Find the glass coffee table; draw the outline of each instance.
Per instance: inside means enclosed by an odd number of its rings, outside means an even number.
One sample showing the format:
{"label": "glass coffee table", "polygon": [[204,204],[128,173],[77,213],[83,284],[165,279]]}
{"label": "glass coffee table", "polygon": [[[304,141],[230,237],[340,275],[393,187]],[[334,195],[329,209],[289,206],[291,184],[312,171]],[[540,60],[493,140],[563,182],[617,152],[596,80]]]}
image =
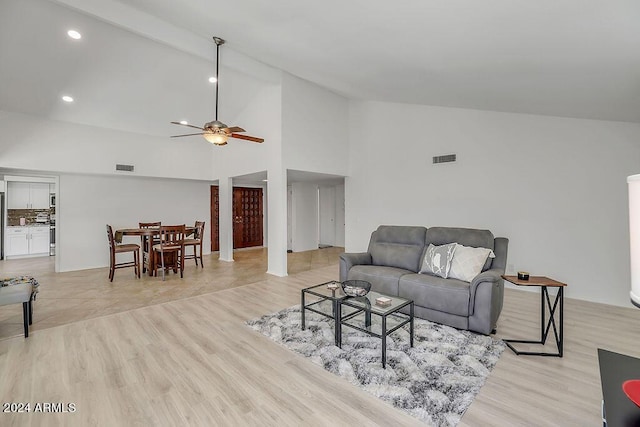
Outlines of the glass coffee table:
{"label": "glass coffee table", "polygon": [[[347,326],[358,330],[375,337],[382,338],[382,366],[386,369],[386,336],[409,323],[410,344],[413,348],[414,340],[414,304],[413,300],[387,295],[372,291],[362,297],[348,297],[338,300],[338,316],[341,320],[339,328],[341,333],[342,326]],[[388,305],[382,306],[375,303],[378,298],[385,298],[389,300]],[[347,308],[356,310],[343,316],[340,312]],[[371,321],[373,315],[380,317],[380,323]],[[410,307],[408,315],[399,311],[408,306]],[[341,335],[336,345],[341,346]]]}
{"label": "glass coffee table", "polygon": [[348,296],[343,292],[340,281],[330,281],[328,282],[302,289],[301,294],[301,329],[305,331],[306,323],[306,310],[311,311],[334,320],[335,341],[335,345],[339,347],[341,332],[341,327],[339,319],[341,318],[341,307],[339,302]]}

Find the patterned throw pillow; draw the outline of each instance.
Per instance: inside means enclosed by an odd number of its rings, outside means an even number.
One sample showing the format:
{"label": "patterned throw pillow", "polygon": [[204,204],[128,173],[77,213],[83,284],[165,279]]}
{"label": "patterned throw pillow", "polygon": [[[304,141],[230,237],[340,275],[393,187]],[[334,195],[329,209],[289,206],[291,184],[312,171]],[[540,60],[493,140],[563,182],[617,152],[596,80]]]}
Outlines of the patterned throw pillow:
{"label": "patterned throw pillow", "polygon": [[495,258],[493,251],[487,248],[474,248],[456,244],[455,254],[451,263],[451,268],[449,274],[449,278],[455,278],[467,282],[471,282],[481,271],[488,257]]}
{"label": "patterned throw pillow", "polygon": [[420,273],[432,274],[444,278],[448,277],[451,264],[456,248],[456,243],[446,244],[447,245],[435,246],[431,243],[426,251]]}

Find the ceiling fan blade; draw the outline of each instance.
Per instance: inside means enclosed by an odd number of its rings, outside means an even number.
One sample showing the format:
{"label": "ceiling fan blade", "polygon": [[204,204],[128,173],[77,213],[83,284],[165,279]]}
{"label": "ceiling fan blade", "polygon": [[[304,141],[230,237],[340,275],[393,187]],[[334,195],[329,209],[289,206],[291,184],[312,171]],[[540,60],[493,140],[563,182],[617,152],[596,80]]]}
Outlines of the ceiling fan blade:
{"label": "ceiling fan blade", "polygon": [[226,131],[228,133],[245,132],[245,130],[244,129],[240,127],[235,126],[233,127],[227,128]]}
{"label": "ceiling fan blade", "polygon": [[253,142],[260,143],[264,142],[264,139],[262,138],[255,137],[251,136],[232,133],[230,137],[238,139],[247,140]]}
{"label": "ceiling fan blade", "polygon": [[169,136],[172,138],[182,137],[189,136],[204,135],[204,133],[194,133],[192,134],[187,134],[179,135]]}
{"label": "ceiling fan blade", "polygon": [[179,122],[172,121],[171,123],[174,124],[178,125],[185,126],[197,129],[204,130],[203,128],[188,124],[183,124]]}

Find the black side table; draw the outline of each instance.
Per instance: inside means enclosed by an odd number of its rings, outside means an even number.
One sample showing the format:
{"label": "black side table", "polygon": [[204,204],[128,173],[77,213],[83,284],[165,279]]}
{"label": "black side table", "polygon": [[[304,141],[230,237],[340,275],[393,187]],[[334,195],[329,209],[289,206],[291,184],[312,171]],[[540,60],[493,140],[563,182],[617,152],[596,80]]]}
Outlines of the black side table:
{"label": "black side table", "polygon": [[[563,291],[567,284],[542,276],[533,276],[526,280],[522,280],[515,276],[511,276],[503,275],[502,278],[518,286],[539,286],[541,289],[541,337],[539,341],[535,340],[525,340],[503,339],[507,346],[517,355],[529,355],[542,356],[563,357]],[[511,343],[516,343],[537,344],[544,345],[552,327],[558,351],[557,353],[522,351],[517,351]],[[548,287],[558,287],[558,292],[552,305],[549,295]],[[549,311],[548,319],[545,324],[546,317],[545,310],[546,306]],[[558,324],[556,324],[556,312],[558,312]]]}

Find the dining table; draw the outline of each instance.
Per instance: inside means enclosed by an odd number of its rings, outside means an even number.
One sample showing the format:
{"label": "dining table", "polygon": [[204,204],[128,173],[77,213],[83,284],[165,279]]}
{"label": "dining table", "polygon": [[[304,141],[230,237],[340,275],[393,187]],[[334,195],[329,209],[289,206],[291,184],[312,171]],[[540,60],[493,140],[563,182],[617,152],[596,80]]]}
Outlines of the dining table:
{"label": "dining table", "polygon": [[[123,236],[132,236],[152,238],[160,234],[160,227],[150,227],[148,228],[131,228],[117,229],[114,234],[114,239],[117,243],[121,243]],[[148,275],[152,277],[155,269],[155,256],[149,256],[149,264]],[[196,229],[194,226],[185,226],[185,237],[192,235]]]}

